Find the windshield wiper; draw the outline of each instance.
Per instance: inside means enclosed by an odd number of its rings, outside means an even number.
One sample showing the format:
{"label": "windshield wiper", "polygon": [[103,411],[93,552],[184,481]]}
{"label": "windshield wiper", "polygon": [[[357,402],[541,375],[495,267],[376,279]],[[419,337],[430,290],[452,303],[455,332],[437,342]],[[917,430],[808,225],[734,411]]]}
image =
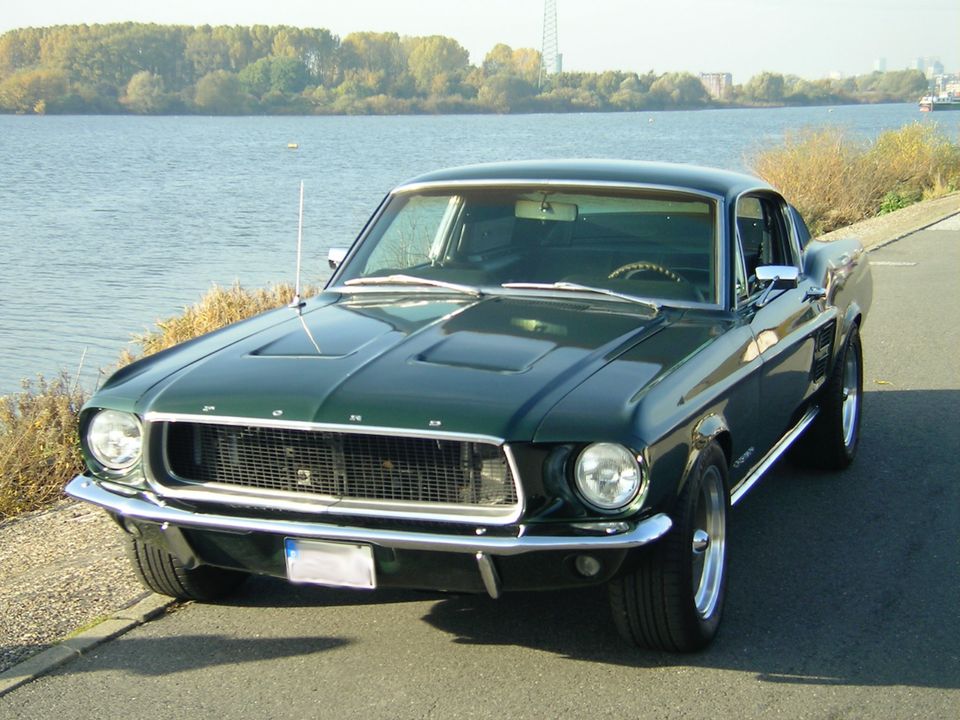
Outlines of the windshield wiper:
{"label": "windshield wiper", "polygon": [[660,312],[661,304],[646,299],[604,288],[596,287],[561,281],[553,283],[527,283],[519,282],[502,284],[501,288],[512,289],[555,290],[579,292],[598,294],[616,298],[643,305],[651,309],[656,313]]}
{"label": "windshield wiper", "polygon": [[393,274],[395,275],[354,278],[346,281],[343,285],[352,287],[363,286],[414,285],[442,288],[452,291],[479,297],[485,294],[478,288],[460,284],[402,274]]}

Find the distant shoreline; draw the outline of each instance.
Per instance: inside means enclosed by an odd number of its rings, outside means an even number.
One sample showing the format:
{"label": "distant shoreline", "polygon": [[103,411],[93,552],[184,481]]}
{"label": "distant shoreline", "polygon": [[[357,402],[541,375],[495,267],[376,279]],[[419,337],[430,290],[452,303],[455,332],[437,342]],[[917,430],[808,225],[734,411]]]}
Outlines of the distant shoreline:
{"label": "distant shoreline", "polygon": [[495,44],[480,64],[471,64],[468,51],[453,38],[437,35],[411,37],[392,32],[354,32],[340,38],[327,29],[284,26],[184,26],[129,22],[16,29],[0,35],[0,113],[16,114],[253,115],[408,115],[569,113],[812,106],[912,101],[929,91],[926,77],[917,70],[877,72],[851,78],[810,80],[774,72],[762,72],[737,85],[729,73],[643,72],[612,70],[601,72],[547,72],[538,50]]}
{"label": "distant shoreline", "polygon": [[[915,104],[910,100],[852,101],[842,102],[768,105],[762,104],[726,104],[718,103],[693,107],[668,107],[637,110],[615,109],[523,110],[500,112],[485,110],[440,112],[416,111],[387,113],[369,112],[275,112],[271,113],[257,112],[215,114],[195,112],[171,112],[146,114],[127,112],[44,112],[42,116],[65,117],[179,117],[185,118],[208,117],[255,117],[272,118],[295,117],[393,117],[490,116],[494,115],[511,116],[540,115],[615,114],[638,114],[676,112],[696,112],[716,110],[772,110],[794,108],[819,108]],[[0,111],[0,116],[41,116],[36,113]]]}

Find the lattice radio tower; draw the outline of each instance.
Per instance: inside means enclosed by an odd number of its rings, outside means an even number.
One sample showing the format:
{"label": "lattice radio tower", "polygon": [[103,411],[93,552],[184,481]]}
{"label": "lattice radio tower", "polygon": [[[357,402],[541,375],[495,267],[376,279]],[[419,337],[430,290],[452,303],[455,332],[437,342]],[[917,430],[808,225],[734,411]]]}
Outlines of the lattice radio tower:
{"label": "lattice radio tower", "polygon": [[541,52],[541,59],[538,86],[542,89],[547,75],[561,72],[562,57],[559,52],[558,41],[556,0],[545,0],[544,10],[543,29]]}

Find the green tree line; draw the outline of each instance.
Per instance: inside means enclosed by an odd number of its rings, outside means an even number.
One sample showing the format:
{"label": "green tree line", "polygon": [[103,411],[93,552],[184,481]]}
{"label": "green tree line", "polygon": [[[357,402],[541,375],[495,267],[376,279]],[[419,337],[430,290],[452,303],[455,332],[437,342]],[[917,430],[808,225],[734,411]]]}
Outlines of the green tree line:
{"label": "green tree line", "polygon": [[926,79],[917,71],[878,73],[842,80],[808,80],[766,72],[730,89],[724,98],[711,98],[697,76],[687,73],[562,73],[540,78],[540,54],[532,49],[495,45],[479,65],[471,64],[468,52],[454,39],[442,36],[402,37],[396,33],[355,32],[340,38],[326,29],[283,26],[195,26],[120,23],[16,29],[0,35],[0,113],[273,114],[397,114],[404,113],[622,111],[749,105],[819,104],[913,100],[927,89]]}

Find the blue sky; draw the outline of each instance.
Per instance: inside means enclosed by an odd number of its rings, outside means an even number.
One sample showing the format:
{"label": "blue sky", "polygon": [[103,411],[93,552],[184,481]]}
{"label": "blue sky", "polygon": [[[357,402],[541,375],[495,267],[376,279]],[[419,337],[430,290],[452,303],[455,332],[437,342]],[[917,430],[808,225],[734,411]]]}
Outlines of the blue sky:
{"label": "blue sky", "polygon": [[[645,71],[733,72],[735,82],[744,82],[762,69],[814,78],[837,72],[850,76],[872,71],[876,59],[884,57],[890,71],[914,66],[917,56],[937,56],[949,71],[960,71],[960,0],[557,0],[559,43],[566,70],[599,71],[606,69]],[[7,0],[0,12],[0,32],[19,27],[132,20],[149,22],[190,24],[282,24],[328,28],[340,37],[357,30],[395,31],[403,35],[441,34],[455,38],[471,52],[471,61],[478,64],[495,43],[504,42],[514,47],[541,47],[543,0],[258,0],[21,0]]]}

